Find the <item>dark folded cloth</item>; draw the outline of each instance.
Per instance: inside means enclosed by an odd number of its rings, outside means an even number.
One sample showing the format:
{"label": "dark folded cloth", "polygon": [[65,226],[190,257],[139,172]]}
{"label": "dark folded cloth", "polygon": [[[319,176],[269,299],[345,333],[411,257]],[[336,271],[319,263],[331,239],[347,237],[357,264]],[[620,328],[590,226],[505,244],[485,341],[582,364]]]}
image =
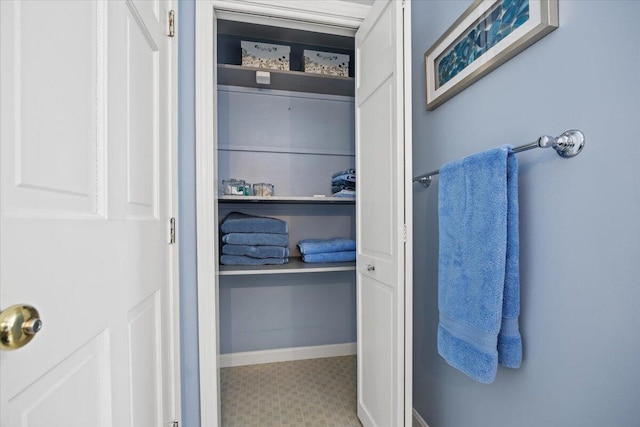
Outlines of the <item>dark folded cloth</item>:
{"label": "dark folded cloth", "polygon": [[287,222],[279,219],[273,218],[249,215],[237,212],[233,212],[226,216],[221,225],[221,229],[222,233],[235,233],[233,232],[248,233],[256,232],[261,233],[281,233],[283,234],[288,232],[288,227]]}
{"label": "dark folded cloth", "polygon": [[289,247],[289,238],[288,234],[262,233],[230,233],[222,236],[222,243],[241,245],[273,246]]}
{"label": "dark folded cloth", "polygon": [[332,178],[335,178],[341,175],[355,175],[356,171],[355,169],[351,168],[347,169],[346,170],[337,172],[332,175]]}
{"label": "dark folded cloth", "polygon": [[331,189],[332,193],[336,193],[341,191],[344,190],[350,191],[354,191],[356,190],[355,185],[350,184],[348,185],[332,185]]}
{"label": "dark folded cloth", "polygon": [[226,244],[222,246],[222,254],[228,255],[247,256],[254,258],[285,258],[289,256],[289,249],[281,246],[262,246],[242,245]]}
{"label": "dark folded cloth", "polygon": [[301,254],[327,253],[332,252],[355,251],[356,247],[356,243],[355,240],[343,238],[332,238],[328,239],[305,239],[298,242],[298,246]]}
{"label": "dark folded cloth", "polygon": [[341,262],[356,261],[356,251],[343,251],[341,252],[318,253],[314,254],[303,254],[302,257],[303,261],[309,263],[322,263],[337,262]]}
{"label": "dark folded cloth", "polygon": [[343,182],[347,183],[351,183],[355,184],[356,180],[356,175],[350,174],[343,174],[333,177],[332,178],[332,183],[339,183]]}
{"label": "dark folded cloth", "polygon": [[278,265],[285,264],[289,262],[289,258],[254,258],[246,256],[226,255],[221,255],[220,260],[221,264],[228,265]]}

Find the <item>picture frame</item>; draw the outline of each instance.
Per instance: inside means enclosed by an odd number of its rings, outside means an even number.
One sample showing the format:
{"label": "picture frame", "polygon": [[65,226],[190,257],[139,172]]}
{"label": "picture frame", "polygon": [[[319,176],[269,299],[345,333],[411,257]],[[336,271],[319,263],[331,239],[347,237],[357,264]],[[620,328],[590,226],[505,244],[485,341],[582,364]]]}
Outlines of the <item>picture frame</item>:
{"label": "picture frame", "polygon": [[426,109],[431,111],[554,30],[559,27],[558,12],[558,0],[476,0],[469,7],[429,49],[425,54],[426,100]]}

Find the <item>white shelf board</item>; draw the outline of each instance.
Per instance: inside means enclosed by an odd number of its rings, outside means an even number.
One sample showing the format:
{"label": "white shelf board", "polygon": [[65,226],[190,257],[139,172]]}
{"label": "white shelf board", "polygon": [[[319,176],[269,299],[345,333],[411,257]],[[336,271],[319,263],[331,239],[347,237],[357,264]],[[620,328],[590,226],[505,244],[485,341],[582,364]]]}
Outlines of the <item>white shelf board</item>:
{"label": "white shelf board", "polygon": [[244,196],[222,195],[218,197],[219,203],[256,203],[279,204],[337,204],[344,205],[355,204],[355,198],[337,197],[324,197],[302,196],[273,196],[269,197],[253,196]]}
{"label": "white shelf board", "polygon": [[250,266],[239,266],[219,265],[219,275],[223,276],[242,275],[286,274],[297,273],[317,273],[328,272],[351,271],[355,271],[357,263],[353,262],[327,263],[304,263],[301,258],[291,257],[288,264],[278,265]]}

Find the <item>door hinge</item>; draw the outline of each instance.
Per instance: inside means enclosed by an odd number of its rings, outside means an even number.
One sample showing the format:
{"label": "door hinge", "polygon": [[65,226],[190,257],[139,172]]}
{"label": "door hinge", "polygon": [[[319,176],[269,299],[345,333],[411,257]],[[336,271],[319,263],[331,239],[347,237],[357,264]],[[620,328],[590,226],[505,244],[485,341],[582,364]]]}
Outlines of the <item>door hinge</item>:
{"label": "door hinge", "polygon": [[176,232],[175,225],[176,221],[175,218],[170,218],[169,223],[169,244],[174,244],[176,241]]}
{"label": "door hinge", "polygon": [[407,242],[407,227],[405,223],[403,226],[403,241],[406,242]]}
{"label": "door hinge", "polygon": [[169,12],[168,23],[168,36],[170,37],[174,37],[175,35],[175,14],[174,10],[170,10]]}
{"label": "door hinge", "polygon": [[179,427],[179,422],[177,421],[173,421],[172,426],[173,427]]}

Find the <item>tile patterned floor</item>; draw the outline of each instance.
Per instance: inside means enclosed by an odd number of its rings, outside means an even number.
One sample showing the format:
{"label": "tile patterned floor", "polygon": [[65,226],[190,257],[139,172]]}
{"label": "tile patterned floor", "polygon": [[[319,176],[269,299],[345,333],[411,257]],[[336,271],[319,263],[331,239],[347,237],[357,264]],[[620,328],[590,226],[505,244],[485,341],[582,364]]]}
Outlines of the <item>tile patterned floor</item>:
{"label": "tile patterned floor", "polygon": [[221,369],[222,427],[314,427],[318,426],[339,427],[361,427],[356,414],[356,356],[338,357],[237,367]]}

